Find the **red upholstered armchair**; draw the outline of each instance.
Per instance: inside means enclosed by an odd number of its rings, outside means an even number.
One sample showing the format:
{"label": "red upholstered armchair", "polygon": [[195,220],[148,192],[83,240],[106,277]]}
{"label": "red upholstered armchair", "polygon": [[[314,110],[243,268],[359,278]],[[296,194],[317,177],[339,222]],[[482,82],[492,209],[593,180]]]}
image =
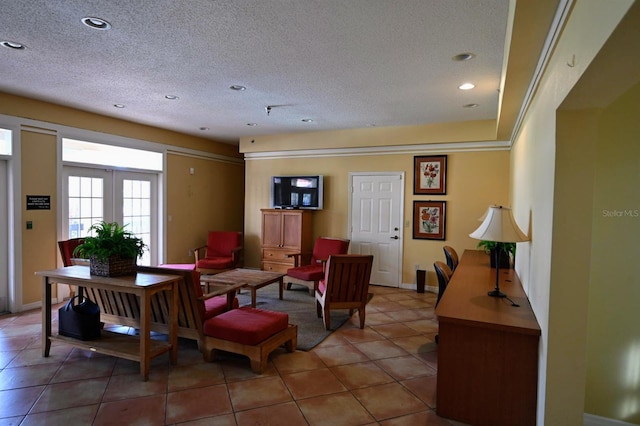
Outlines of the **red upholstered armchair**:
{"label": "red upholstered armchair", "polygon": [[[79,245],[84,243],[84,238],[74,238],[68,240],[58,241],[58,245],[64,268],[65,267],[72,266],[73,262],[72,260],[74,257],[73,252]],[[72,299],[75,295],[75,287],[70,285],[69,288],[70,292],[69,295]]]}
{"label": "red upholstered armchair", "polygon": [[65,267],[73,265],[72,259],[77,256],[72,255],[74,251],[79,245],[84,243],[84,238],[75,238],[67,240],[58,241],[59,250],[61,255],[62,260]]}
{"label": "red upholstered armchair", "polygon": [[244,262],[243,241],[242,233],[238,232],[224,231],[212,231],[208,233],[207,244],[194,249],[196,269],[203,274],[215,274],[227,270],[242,267]]}
{"label": "red upholstered armchair", "polygon": [[324,265],[330,255],[346,254],[348,251],[350,240],[324,237],[319,237],[315,242],[309,263],[304,265],[304,259],[309,257],[309,253],[296,253],[287,255],[294,258],[294,267],[287,270],[287,288],[290,289],[292,283],[301,284],[308,286],[310,294],[314,294],[318,287],[318,283],[324,276]]}

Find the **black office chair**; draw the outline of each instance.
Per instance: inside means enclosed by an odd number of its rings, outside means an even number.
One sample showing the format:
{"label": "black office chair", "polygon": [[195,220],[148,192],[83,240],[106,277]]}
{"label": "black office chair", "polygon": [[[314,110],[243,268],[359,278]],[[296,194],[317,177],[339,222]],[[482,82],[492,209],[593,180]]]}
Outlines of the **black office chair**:
{"label": "black office chair", "polygon": [[447,263],[447,264],[451,271],[453,273],[457,267],[459,260],[457,253],[452,247],[448,246],[444,246],[443,248]]}
{"label": "black office chair", "polygon": [[451,269],[444,263],[440,261],[434,262],[434,267],[438,280],[438,284],[439,290],[437,298],[436,305],[437,306],[443,295],[445,291],[450,279],[452,275]]}
{"label": "black office chair", "polygon": [[[438,280],[439,291],[437,297],[436,306],[437,306],[445,291],[451,277],[452,272],[448,265],[440,261],[434,262],[434,267]],[[435,343],[438,344],[439,342],[439,335],[435,335]]]}

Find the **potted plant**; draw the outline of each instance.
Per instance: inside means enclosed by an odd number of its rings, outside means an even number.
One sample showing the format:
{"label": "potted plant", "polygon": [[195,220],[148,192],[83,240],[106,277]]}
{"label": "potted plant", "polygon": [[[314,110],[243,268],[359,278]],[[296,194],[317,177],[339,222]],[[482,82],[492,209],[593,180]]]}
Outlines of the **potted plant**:
{"label": "potted plant", "polygon": [[501,250],[500,255],[500,268],[511,268],[511,257],[515,258],[516,247],[516,243],[487,241],[483,240],[478,243],[477,248],[482,248],[486,253],[490,255],[490,265],[493,269],[495,266],[495,257],[496,255],[495,250]]}
{"label": "potted plant", "polygon": [[89,232],[94,234],[84,238],[84,243],[78,246],[74,251],[74,255],[90,259],[90,274],[102,276],[114,276],[134,274],[136,270],[136,259],[142,255],[147,247],[141,238],[136,237],[132,232],[125,230],[126,225],[121,226],[115,222],[110,223],[102,221],[91,226]]}

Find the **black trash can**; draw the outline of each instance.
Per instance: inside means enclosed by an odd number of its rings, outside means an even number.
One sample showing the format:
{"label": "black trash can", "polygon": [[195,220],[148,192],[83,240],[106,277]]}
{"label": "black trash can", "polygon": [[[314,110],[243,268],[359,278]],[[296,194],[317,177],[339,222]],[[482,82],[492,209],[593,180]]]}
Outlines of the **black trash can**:
{"label": "black trash can", "polygon": [[425,288],[426,276],[426,272],[427,271],[418,269],[416,273],[417,293],[424,293]]}

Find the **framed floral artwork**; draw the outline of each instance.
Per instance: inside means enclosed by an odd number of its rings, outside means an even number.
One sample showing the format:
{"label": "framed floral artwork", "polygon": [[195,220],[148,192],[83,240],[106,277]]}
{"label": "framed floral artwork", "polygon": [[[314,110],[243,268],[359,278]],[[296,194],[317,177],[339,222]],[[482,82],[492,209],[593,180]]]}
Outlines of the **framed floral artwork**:
{"label": "framed floral artwork", "polygon": [[422,239],[445,240],[446,201],[414,201],[414,211],[413,234],[413,239]]}
{"label": "framed floral artwork", "polygon": [[414,194],[419,194],[442,195],[446,194],[446,189],[447,155],[442,155],[438,156],[414,156]]}

